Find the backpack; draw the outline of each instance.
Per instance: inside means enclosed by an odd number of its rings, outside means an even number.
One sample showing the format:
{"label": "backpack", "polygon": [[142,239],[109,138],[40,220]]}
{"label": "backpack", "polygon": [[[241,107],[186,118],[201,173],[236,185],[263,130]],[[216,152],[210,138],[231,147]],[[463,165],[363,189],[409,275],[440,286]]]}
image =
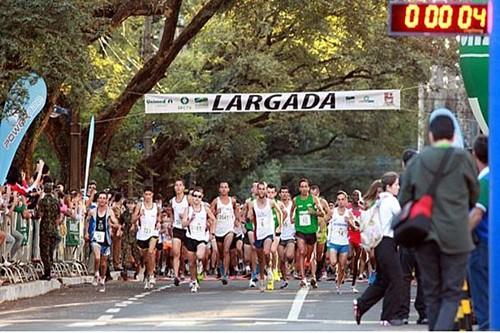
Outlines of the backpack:
{"label": "backpack", "polygon": [[376,247],[381,241],[383,237],[383,233],[381,224],[380,219],[380,205],[381,201],[379,200],[367,210],[361,212],[360,221],[361,241],[361,245],[365,250],[370,250]]}

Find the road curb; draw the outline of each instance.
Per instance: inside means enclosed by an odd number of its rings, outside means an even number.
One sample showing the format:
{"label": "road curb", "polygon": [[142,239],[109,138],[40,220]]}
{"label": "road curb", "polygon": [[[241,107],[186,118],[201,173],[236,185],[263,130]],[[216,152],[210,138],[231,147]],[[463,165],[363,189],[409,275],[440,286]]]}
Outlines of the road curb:
{"label": "road curb", "polygon": [[24,298],[28,298],[45,294],[51,291],[56,290],[61,288],[62,284],[57,280],[54,279],[49,281],[42,280],[24,283],[20,284],[16,284],[5,286],[0,287],[0,303],[7,301],[11,301]]}

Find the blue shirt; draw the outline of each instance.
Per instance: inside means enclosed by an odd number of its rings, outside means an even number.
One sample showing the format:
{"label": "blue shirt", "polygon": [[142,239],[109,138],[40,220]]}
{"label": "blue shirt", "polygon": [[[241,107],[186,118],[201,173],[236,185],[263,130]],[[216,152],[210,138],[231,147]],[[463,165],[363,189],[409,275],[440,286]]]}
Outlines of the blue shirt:
{"label": "blue shirt", "polygon": [[476,204],[476,207],[482,210],[484,214],[478,226],[474,230],[476,234],[480,239],[484,241],[488,241],[488,234],[489,196],[489,167],[487,167],[481,171],[478,178],[480,185],[480,193],[478,201]]}

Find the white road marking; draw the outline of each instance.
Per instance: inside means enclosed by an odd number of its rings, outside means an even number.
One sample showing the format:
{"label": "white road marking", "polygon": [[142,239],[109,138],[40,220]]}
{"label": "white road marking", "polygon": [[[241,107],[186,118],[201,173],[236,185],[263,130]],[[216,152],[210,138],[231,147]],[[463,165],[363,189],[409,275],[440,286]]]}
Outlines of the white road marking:
{"label": "white road marking", "polygon": [[107,321],[112,319],[113,317],[113,315],[103,315],[99,317],[98,316],[97,321]]}
{"label": "white road marking", "polygon": [[136,301],[139,299],[135,297],[131,297],[133,298],[128,298],[129,301]]}
{"label": "white road marking", "polygon": [[121,309],[119,308],[111,308],[107,310],[106,309],[106,313],[116,313],[120,312]]}
{"label": "white road marking", "polygon": [[[115,307],[119,307],[123,308],[128,306],[130,304],[122,303],[115,303]],[[133,303],[132,301],[131,304]]]}
{"label": "white road marking", "polygon": [[292,306],[288,315],[287,320],[298,320],[299,318],[300,312],[304,302],[309,290],[309,288],[301,288],[297,293],[297,294],[293,302]]}
{"label": "white road marking", "polygon": [[138,295],[133,296],[136,298],[142,298],[146,296],[147,295],[140,294]]}
{"label": "white road marking", "polygon": [[7,327],[8,326],[12,324],[0,324],[0,328]]}

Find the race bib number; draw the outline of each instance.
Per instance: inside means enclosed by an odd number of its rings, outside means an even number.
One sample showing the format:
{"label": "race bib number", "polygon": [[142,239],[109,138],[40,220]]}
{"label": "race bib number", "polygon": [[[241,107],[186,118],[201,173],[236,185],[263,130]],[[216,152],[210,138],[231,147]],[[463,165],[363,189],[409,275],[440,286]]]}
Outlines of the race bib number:
{"label": "race bib number", "polygon": [[78,232],[79,230],[79,224],[77,223],[69,223],[69,228],[71,232]]}
{"label": "race bib number", "polygon": [[182,228],[182,221],[180,219],[176,219],[174,222],[174,227],[181,228]]}
{"label": "race bib number", "polygon": [[143,227],[143,232],[144,234],[149,235],[153,233],[153,229],[151,228],[145,227],[144,229]]}
{"label": "race bib number", "polygon": [[94,236],[94,240],[99,243],[104,243],[105,239],[105,232],[101,231],[95,231]]}
{"label": "race bib number", "polygon": [[311,218],[309,214],[307,213],[301,213],[299,216],[299,222],[300,226],[310,226],[311,224]]}

